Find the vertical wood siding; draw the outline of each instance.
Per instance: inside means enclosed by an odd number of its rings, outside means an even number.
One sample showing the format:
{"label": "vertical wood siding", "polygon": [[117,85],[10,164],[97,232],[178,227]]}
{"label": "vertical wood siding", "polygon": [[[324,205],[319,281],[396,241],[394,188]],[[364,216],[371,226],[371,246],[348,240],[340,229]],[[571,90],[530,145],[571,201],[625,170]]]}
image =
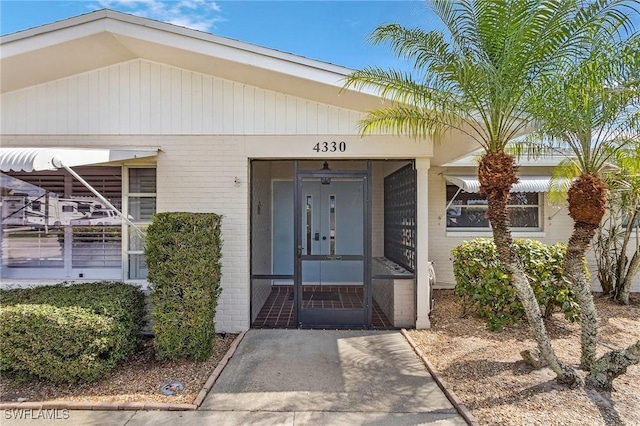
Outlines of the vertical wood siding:
{"label": "vertical wood siding", "polygon": [[264,134],[358,134],[357,123],[363,116],[361,112],[344,109],[215,77],[141,59],[137,59],[2,95],[1,100],[2,134],[179,134],[190,135],[213,134],[255,135]]}

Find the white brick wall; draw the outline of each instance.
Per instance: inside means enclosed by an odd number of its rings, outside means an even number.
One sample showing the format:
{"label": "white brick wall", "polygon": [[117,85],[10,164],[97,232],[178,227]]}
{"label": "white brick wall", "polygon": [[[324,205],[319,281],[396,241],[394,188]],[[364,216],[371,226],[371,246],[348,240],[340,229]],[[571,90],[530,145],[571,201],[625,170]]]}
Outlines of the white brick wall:
{"label": "white brick wall", "polygon": [[394,327],[415,327],[415,280],[411,279],[375,279],[372,285],[373,297]]}
{"label": "white brick wall", "polygon": [[243,153],[242,138],[234,136],[174,136],[159,138],[161,151],[157,159],[157,208],[159,212],[172,211],[214,212],[223,216],[222,223],[223,250],[222,267],[222,291],[215,320],[217,330],[231,332],[240,331],[249,328],[249,272],[248,268],[249,248],[248,220],[249,214],[248,183],[249,177],[247,160]]}
{"label": "white brick wall", "polygon": [[415,280],[407,279],[397,279],[393,281],[394,297],[394,306],[393,325],[396,327],[414,327],[416,315],[415,308]]}

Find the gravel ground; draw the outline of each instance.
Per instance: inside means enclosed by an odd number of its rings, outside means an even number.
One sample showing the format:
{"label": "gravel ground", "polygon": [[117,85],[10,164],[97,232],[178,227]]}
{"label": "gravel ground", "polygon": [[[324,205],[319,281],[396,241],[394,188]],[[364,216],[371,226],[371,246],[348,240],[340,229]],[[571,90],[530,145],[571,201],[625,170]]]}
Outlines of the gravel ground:
{"label": "gravel ground", "polygon": [[[578,426],[619,425],[640,426],[640,365],[629,367],[627,373],[614,381],[615,391],[609,394],[582,389],[571,390],[556,384],[553,373],[547,368],[536,370],[524,363],[519,354],[523,349],[533,349],[535,345],[526,325],[511,327],[499,333],[487,331],[483,322],[473,317],[461,318],[462,308],[451,290],[442,290],[435,293],[435,305],[431,330],[409,331],[410,335],[449,386],[476,417],[481,425],[574,425]],[[640,300],[636,297],[628,307],[619,306],[601,296],[596,296],[595,300],[599,318],[600,329],[598,355],[612,349],[622,348],[640,339]],[[562,360],[577,367],[580,358],[579,325],[566,321],[560,313],[547,321],[547,330],[552,338],[555,351]]]}
{"label": "gravel ground", "polygon": [[[146,340],[141,349],[129,360],[119,366],[105,378],[95,382],[70,385],[57,385],[47,382],[19,383],[6,377],[0,378],[0,401],[5,402],[12,402],[24,397],[33,402],[47,401],[128,402],[192,403],[202,387],[235,339],[236,335],[227,334],[218,336],[215,340],[214,352],[209,360],[201,362],[189,361],[159,361],[155,359],[152,340]],[[172,381],[181,381],[184,385],[184,389],[171,396],[164,395],[160,390],[163,385]]]}

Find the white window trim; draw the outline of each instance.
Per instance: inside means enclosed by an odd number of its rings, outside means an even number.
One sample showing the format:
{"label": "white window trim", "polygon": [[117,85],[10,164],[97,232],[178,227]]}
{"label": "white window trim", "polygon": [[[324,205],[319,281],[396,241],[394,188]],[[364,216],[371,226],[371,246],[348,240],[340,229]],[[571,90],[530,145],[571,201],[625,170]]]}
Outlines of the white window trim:
{"label": "white window trim", "polygon": [[[127,218],[129,214],[129,197],[155,198],[157,203],[157,165],[130,165],[128,166],[123,166],[122,175],[122,212]],[[156,169],[156,192],[152,193],[147,193],[129,192],[129,169]],[[133,279],[129,278],[130,274],[129,263],[129,255],[144,254],[144,250],[129,250],[129,227],[123,222],[122,236],[123,234],[122,253],[122,263],[123,281],[128,282],[137,282],[135,283],[147,282],[143,279]],[[151,224],[151,221],[135,221],[134,223],[144,229]]]}
{"label": "white window trim", "polygon": [[[465,231],[465,230],[453,232],[449,231],[446,232],[446,237],[453,238],[467,238],[471,237],[478,238],[490,238],[493,236],[492,231],[489,229],[485,231]],[[538,230],[536,231],[516,231],[512,230],[511,233],[514,238],[542,238],[546,237],[546,232]]]}

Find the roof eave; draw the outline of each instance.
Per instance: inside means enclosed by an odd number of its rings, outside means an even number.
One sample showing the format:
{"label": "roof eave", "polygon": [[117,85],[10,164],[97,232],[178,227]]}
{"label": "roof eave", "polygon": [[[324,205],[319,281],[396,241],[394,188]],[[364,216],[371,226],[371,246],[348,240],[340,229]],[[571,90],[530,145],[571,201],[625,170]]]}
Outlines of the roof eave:
{"label": "roof eave", "polygon": [[[237,75],[256,75],[252,70],[265,70],[273,76],[280,75],[318,86],[333,88],[336,92],[342,88],[346,76],[351,73],[351,69],[190,29],[149,19],[104,9],[5,36],[0,39],[0,56],[5,73],[2,83],[3,93],[58,79],[67,76],[136,58],[143,58],[209,74],[215,66],[190,67],[195,62],[203,63],[210,60],[236,64],[241,70],[220,77],[233,78]],[[366,104],[371,105],[380,99],[374,91],[367,89],[358,91],[348,90],[342,98],[364,97]],[[95,49],[110,50],[101,52],[92,59],[86,55],[76,55],[78,45],[84,43],[99,43]],[[61,46],[75,46],[66,51],[73,51],[74,55],[66,59],[61,57],[58,64],[51,64],[51,55],[47,56],[47,50],[65,49]],[[355,104],[344,98],[338,102],[348,107]],[[281,91],[283,86],[277,86],[264,88]],[[166,55],[169,50],[181,53],[180,55]],[[28,67],[32,72],[23,72],[19,67]],[[91,46],[85,46],[85,50],[94,51]],[[72,64],[73,58],[83,63]],[[248,84],[255,84],[251,81],[243,81]],[[65,75],[65,65],[68,69]]]}

